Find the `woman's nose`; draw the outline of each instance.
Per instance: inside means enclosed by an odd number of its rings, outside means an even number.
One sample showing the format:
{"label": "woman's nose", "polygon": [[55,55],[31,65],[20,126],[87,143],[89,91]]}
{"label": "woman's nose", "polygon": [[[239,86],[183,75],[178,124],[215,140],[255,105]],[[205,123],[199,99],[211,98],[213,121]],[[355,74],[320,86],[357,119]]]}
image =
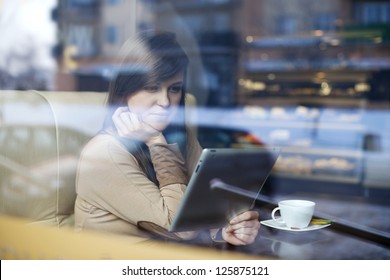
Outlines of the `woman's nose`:
{"label": "woman's nose", "polygon": [[163,107],[168,107],[170,105],[170,101],[169,97],[168,92],[167,90],[161,90],[158,94],[158,99],[157,101],[158,105],[162,106]]}

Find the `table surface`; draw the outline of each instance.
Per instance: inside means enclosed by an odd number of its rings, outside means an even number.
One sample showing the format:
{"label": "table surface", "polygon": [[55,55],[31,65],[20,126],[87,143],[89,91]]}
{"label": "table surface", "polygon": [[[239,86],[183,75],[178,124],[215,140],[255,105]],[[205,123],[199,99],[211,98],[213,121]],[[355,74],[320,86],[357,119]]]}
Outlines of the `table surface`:
{"label": "table surface", "polygon": [[273,196],[267,207],[260,207],[258,210],[263,221],[271,218],[271,211],[278,201],[285,199],[309,199],[316,202],[316,209],[315,214],[323,218],[328,218],[334,221],[329,227],[313,231],[301,232],[291,232],[272,228],[262,225],[257,239],[255,243],[245,248],[235,248],[235,250],[241,250],[258,255],[263,255],[285,259],[367,259],[371,260],[382,259],[390,259],[390,206],[387,202],[375,203],[371,200],[352,196],[345,197],[333,196],[311,193],[294,193],[296,194],[279,195]]}
{"label": "table surface", "polygon": [[380,259],[390,259],[390,249],[384,245],[351,235],[334,230],[332,226],[314,231],[300,232],[292,232],[271,228],[263,225],[260,230],[259,235],[254,244],[240,248],[235,248],[234,251],[242,251],[261,256],[268,256],[283,259],[321,260],[336,259],[367,259],[371,260]]}
{"label": "table surface", "polygon": [[[263,258],[271,258],[293,260],[385,260],[390,259],[390,248],[389,244],[390,240],[383,239],[378,239],[369,235],[365,236],[364,232],[358,232],[354,229],[346,228],[342,225],[334,223],[327,227],[311,231],[303,231],[299,232],[276,229],[265,225],[261,225],[259,233],[254,243],[246,246],[233,246],[225,244],[213,245],[222,250],[229,250],[237,252],[242,252]],[[263,221],[271,218],[271,208],[256,209],[260,212]],[[203,246],[201,242],[196,244]]]}

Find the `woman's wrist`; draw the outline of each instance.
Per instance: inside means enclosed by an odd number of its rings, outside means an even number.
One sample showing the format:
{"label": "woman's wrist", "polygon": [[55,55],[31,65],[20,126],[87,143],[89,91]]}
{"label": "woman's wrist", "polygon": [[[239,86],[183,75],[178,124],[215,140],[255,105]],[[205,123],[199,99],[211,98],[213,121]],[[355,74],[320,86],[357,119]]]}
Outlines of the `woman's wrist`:
{"label": "woman's wrist", "polygon": [[167,142],[163,134],[161,133],[158,134],[158,135],[151,137],[145,141],[145,144],[149,147],[154,144],[167,144]]}
{"label": "woman's wrist", "polygon": [[219,228],[215,229],[211,229],[210,231],[212,239],[215,242],[226,242],[223,237],[222,233],[223,229],[222,228]]}

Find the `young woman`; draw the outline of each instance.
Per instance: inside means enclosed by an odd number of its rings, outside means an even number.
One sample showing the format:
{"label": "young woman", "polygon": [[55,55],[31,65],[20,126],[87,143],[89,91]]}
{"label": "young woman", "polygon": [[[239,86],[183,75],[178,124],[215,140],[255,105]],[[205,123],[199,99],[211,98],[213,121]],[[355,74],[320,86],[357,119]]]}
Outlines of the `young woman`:
{"label": "young woman", "polygon": [[[201,147],[190,131],[186,129],[184,120],[185,82],[188,59],[172,33],[151,31],[138,34],[136,39],[130,41],[125,45],[122,65],[132,65],[122,69],[111,84],[108,99],[109,112],[102,131],[87,144],[82,153],[80,160],[76,185],[77,197],[75,207],[75,229],[91,229],[145,237],[149,230],[164,236],[172,235],[166,231],[174,217],[186,189],[186,185],[201,153]],[[257,211],[248,211],[235,217],[223,229],[210,229],[211,237],[215,240],[223,240],[234,245],[244,245],[252,243],[256,238],[260,225]],[[197,232],[175,233],[175,237],[187,239],[196,237]]]}

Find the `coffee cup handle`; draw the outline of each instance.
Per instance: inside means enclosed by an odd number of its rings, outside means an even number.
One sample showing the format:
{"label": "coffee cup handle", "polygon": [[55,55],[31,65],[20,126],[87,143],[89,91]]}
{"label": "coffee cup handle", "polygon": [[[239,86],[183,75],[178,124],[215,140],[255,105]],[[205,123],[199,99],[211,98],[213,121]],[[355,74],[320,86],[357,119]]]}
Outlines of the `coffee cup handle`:
{"label": "coffee cup handle", "polygon": [[275,207],[277,208],[274,208],[271,214],[273,220],[277,222],[282,222],[281,217],[282,216],[275,217],[275,213],[278,211],[280,211],[280,207]]}

